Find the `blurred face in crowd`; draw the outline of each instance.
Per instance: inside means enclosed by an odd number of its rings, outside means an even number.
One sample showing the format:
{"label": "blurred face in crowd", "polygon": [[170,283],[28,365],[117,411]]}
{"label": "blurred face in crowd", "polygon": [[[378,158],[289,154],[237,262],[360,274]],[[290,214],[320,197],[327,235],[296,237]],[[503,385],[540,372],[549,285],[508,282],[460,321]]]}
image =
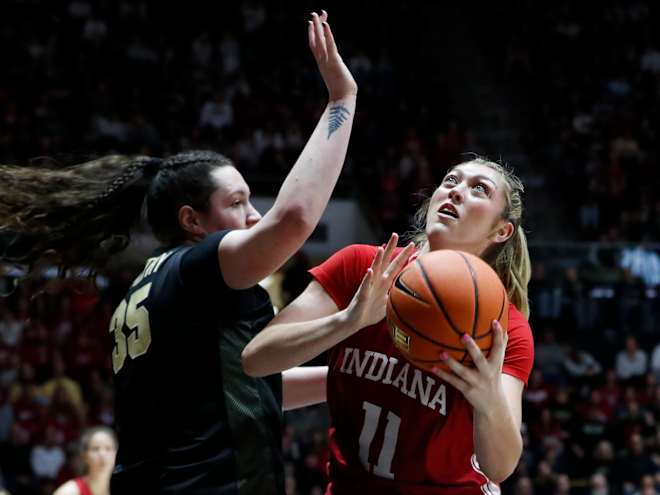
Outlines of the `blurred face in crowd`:
{"label": "blurred face in crowd", "polygon": [[90,474],[102,473],[111,471],[114,467],[116,452],[116,447],[114,439],[107,432],[99,431],[92,436],[84,453],[84,460],[89,470]]}
{"label": "blurred face in crowd", "polygon": [[593,475],[590,481],[591,491],[591,495],[609,495],[609,489],[606,478],[602,473],[598,473]]}
{"label": "blurred face in crowd", "polygon": [[431,199],[427,213],[426,232],[431,250],[444,249],[452,249],[461,250],[479,256],[492,244],[505,242],[513,233],[513,224],[501,218],[506,206],[506,185],[498,172],[485,165],[469,162],[455,167],[447,173],[441,184],[435,191]]}

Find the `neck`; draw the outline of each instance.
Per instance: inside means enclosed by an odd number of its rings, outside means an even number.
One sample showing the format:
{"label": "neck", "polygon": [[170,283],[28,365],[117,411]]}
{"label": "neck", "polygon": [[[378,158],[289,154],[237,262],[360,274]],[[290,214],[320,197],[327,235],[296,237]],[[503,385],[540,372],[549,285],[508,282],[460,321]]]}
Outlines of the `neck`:
{"label": "neck", "polygon": [[104,472],[92,473],[84,477],[85,480],[89,486],[93,494],[94,495],[110,495],[109,485],[110,486],[111,471],[102,471]]}

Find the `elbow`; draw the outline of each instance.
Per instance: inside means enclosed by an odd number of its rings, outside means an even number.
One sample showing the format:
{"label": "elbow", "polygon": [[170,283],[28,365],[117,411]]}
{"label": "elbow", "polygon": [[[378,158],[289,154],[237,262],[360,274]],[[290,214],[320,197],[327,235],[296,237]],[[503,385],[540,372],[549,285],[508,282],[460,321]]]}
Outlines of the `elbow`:
{"label": "elbow", "polygon": [[498,484],[500,484],[511,476],[517,468],[522,452],[522,439],[520,436],[519,439],[510,455],[502,456],[496,462],[491,465],[482,465],[480,466],[485,476],[490,480]]}
{"label": "elbow", "polygon": [[260,371],[258,364],[258,356],[252,345],[248,344],[243,350],[241,354],[241,359],[243,370],[245,374],[251,377],[260,377],[264,376]]}
{"label": "elbow", "polygon": [[298,239],[304,242],[311,234],[316,226],[318,219],[313,218],[308,208],[301,201],[289,201],[281,210],[278,224],[283,227],[286,233],[289,238]]}
{"label": "elbow", "polygon": [[515,470],[517,463],[510,468],[496,468],[489,470],[482,468],[485,476],[491,481],[495,483],[500,484],[506,480]]}

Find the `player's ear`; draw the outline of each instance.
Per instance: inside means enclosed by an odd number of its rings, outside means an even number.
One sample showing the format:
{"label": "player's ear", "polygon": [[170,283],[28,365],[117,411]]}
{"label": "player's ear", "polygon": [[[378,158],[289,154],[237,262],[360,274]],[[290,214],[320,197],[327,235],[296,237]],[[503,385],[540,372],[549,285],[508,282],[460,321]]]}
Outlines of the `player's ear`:
{"label": "player's ear", "polygon": [[204,236],[205,232],[204,228],[201,223],[201,219],[199,214],[195,209],[188,205],[182,205],[178,212],[178,218],[179,224],[184,231],[192,237]]}
{"label": "player's ear", "polygon": [[501,243],[505,242],[513,235],[515,228],[511,221],[502,221],[498,226],[494,232],[492,238],[493,242],[497,243]]}

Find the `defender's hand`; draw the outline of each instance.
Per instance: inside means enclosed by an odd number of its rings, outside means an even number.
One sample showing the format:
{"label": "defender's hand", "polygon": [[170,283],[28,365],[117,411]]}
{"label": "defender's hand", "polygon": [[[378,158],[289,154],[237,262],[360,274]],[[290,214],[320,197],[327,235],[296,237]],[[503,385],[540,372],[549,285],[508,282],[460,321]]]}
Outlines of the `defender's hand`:
{"label": "defender's hand", "polygon": [[338,52],[330,27],[327,21],[327,12],[323,11],[320,16],[315,12],[311,14],[312,18],[309,22],[308,29],[309,46],[317,63],[320,72],[328,90],[330,102],[352,95],[356,95],[358,90],[357,84]]}

